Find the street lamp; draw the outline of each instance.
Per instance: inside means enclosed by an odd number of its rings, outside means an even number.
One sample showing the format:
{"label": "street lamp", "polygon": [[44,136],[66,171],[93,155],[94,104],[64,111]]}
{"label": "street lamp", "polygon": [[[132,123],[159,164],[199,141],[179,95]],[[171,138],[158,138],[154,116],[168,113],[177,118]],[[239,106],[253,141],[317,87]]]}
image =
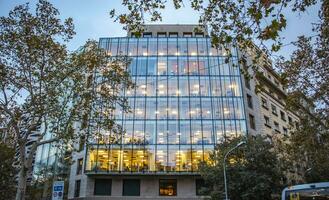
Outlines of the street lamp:
{"label": "street lamp", "polygon": [[241,146],[247,143],[244,141],[240,141],[242,142],[239,142],[236,146],[231,149],[225,154],[223,162],[224,176],[225,193],[225,200],[229,200],[228,197],[227,183],[226,172],[226,161],[227,157],[232,151]]}

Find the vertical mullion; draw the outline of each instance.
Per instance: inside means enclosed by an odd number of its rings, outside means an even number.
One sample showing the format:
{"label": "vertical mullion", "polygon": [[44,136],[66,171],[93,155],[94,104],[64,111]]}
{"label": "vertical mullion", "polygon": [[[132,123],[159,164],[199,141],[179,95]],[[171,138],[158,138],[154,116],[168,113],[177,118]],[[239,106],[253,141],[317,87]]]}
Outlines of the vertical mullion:
{"label": "vertical mullion", "polygon": [[146,145],[145,141],[146,141],[145,135],[146,131],[146,124],[147,120],[146,116],[147,102],[147,92],[148,82],[148,78],[149,58],[149,48],[148,50],[149,42],[149,38],[147,38],[146,43],[147,52],[146,61],[146,65],[145,86],[146,86],[145,89],[146,90],[144,96],[144,114],[143,135],[144,135],[143,142],[143,147],[144,145],[143,152],[142,165],[143,167],[142,170],[144,174],[144,165],[145,155]]}
{"label": "vertical mullion", "polygon": [[197,58],[198,74],[199,91],[198,93],[199,93],[200,115],[201,127],[201,137],[202,153],[202,161],[204,161],[204,141],[203,124],[202,113],[203,109],[202,108],[202,102],[201,98],[202,100],[201,89],[201,73],[199,63],[199,46],[198,44],[200,39],[196,38],[196,44],[197,48],[196,53],[197,51]]}

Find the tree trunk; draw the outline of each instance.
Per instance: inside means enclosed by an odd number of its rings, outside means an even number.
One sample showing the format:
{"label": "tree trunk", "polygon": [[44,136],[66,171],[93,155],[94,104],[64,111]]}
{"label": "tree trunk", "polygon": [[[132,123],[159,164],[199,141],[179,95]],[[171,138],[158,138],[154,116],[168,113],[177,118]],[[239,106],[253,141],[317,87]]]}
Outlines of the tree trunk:
{"label": "tree trunk", "polygon": [[26,170],[24,166],[22,166],[19,172],[18,181],[18,185],[16,195],[16,200],[25,200],[26,189],[26,185],[27,175]]}

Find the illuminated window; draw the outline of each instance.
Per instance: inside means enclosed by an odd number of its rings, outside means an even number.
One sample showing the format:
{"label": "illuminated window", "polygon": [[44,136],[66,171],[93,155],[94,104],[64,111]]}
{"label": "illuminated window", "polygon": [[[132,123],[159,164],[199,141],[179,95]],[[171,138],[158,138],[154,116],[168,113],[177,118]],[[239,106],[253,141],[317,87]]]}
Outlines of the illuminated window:
{"label": "illuminated window", "polygon": [[177,180],[175,179],[160,179],[159,182],[159,195],[162,196],[176,196],[177,194]]}

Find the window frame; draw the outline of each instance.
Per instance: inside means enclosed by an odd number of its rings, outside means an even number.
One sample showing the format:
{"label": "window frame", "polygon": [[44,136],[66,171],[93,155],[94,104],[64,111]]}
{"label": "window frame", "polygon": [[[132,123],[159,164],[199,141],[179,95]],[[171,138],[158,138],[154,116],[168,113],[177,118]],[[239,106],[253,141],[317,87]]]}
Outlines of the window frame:
{"label": "window frame", "polygon": [[270,122],[270,118],[268,116],[264,115],[265,124],[264,122],[265,126],[266,126],[270,128],[271,128]]}
{"label": "window frame", "polygon": [[[140,179],[123,179],[122,182],[122,196],[140,196],[140,181],[141,183]],[[134,182],[139,184],[137,184],[138,188],[138,193],[131,194],[127,193],[129,191],[125,190],[125,188],[128,189],[125,186],[130,180],[130,184]],[[131,184],[130,187],[132,186]],[[131,192],[130,190],[129,192]]]}
{"label": "window frame", "polygon": [[80,197],[80,192],[81,184],[81,180],[80,179],[75,181],[74,192],[74,197]]}
{"label": "window frame", "polygon": [[[177,196],[177,179],[159,179],[159,196],[169,196],[167,197],[172,196]],[[173,190],[173,195],[169,195],[161,194],[161,184],[162,180],[164,183],[165,181],[169,182],[172,181],[174,182],[173,187],[174,185]]]}
{"label": "window frame", "polygon": [[[83,158],[81,158],[77,160],[77,164],[76,175],[81,175],[83,170]],[[80,162],[81,160],[81,164],[80,166]]]}
{"label": "window frame", "polygon": [[249,114],[249,122],[250,128],[253,128],[251,129],[256,130],[256,127],[255,116],[251,114]]}
{"label": "window frame", "polygon": [[248,108],[253,109],[254,108],[253,104],[252,97],[251,95],[247,94],[247,100]]}
{"label": "window frame", "polygon": [[[104,179],[100,178],[101,179],[96,178],[94,184],[94,195],[101,196],[111,196],[112,194],[112,179],[108,179],[102,178]],[[97,181],[99,181],[103,183],[99,183],[99,184],[104,185],[104,184],[105,180],[109,182],[107,183],[111,183],[109,184],[110,186],[109,193],[103,194],[98,194],[100,193],[96,194]],[[102,182],[103,180],[104,182]]]}
{"label": "window frame", "polygon": [[273,114],[275,115],[278,116],[277,109],[275,105],[273,104],[271,104],[272,115]]}

